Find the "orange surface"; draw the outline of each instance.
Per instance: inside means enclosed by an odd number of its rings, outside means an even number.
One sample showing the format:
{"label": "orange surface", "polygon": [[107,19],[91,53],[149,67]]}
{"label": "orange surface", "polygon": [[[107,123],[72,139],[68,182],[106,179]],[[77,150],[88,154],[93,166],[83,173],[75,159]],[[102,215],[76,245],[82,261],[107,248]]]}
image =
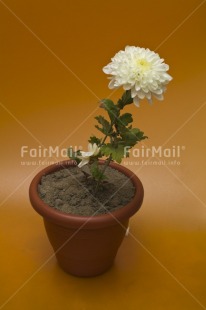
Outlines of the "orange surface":
{"label": "orange surface", "polygon": [[[114,0],[44,1],[6,0],[0,3],[1,38],[0,51],[1,72],[0,76],[1,150],[0,265],[0,309],[8,310],[25,309],[64,309],[85,310],[122,309],[161,310],[206,309],[206,245],[205,164],[206,153],[205,130],[206,102],[206,21],[206,2],[199,0],[140,1],[136,0],[120,1]],[[123,91],[109,92],[107,78],[102,69],[114,54],[127,45],[147,47],[158,52],[170,66],[170,73],[174,78],[168,87],[164,102],[156,102],[151,106],[144,101],[139,109],[133,105],[127,108],[134,114],[135,123],[150,137],[144,147],[161,146],[168,148],[180,146],[180,157],[171,159],[180,161],[180,165],[166,161],[166,165],[157,165],[158,158],[148,159],[150,165],[142,164],[140,158],[125,159],[124,163],[140,177],[145,187],[145,201],[140,211],[131,221],[131,235],[125,239],[119,251],[114,267],[107,273],[97,278],[79,279],[66,274],[58,267],[45,234],[41,218],[32,210],[28,198],[28,188],[32,178],[42,167],[22,165],[21,161],[42,161],[43,157],[31,158],[28,154],[21,159],[21,147],[26,145],[30,149],[60,145],[64,147],[79,145],[86,146],[89,134],[94,132],[94,117],[98,112],[98,99],[110,96],[116,100]],[[48,157],[47,161],[56,160]]]}

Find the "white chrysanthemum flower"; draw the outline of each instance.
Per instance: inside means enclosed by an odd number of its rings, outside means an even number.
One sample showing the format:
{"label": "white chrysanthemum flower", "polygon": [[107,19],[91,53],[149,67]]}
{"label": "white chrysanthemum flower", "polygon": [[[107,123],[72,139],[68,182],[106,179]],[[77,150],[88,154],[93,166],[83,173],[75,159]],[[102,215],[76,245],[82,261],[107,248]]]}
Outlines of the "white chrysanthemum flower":
{"label": "white chrysanthemum flower", "polygon": [[78,167],[80,168],[89,163],[90,159],[91,156],[95,156],[99,154],[100,149],[95,142],[94,144],[89,143],[88,146],[88,152],[81,151],[81,155],[77,156],[78,158],[82,160],[79,164]]}
{"label": "white chrysanthemum flower", "polygon": [[163,101],[163,94],[166,90],[166,86],[173,78],[166,72],[169,70],[169,66],[164,63],[164,59],[161,59],[158,54],[148,49],[137,47],[131,46],[127,46],[124,51],[120,51],[112,58],[112,62],[103,68],[104,73],[111,75],[110,80],[109,87],[110,89],[117,88],[123,86],[124,90],[131,90],[131,96],[135,105],[139,107],[139,100],[146,97],[151,104],[152,100],[152,95],[158,99]]}

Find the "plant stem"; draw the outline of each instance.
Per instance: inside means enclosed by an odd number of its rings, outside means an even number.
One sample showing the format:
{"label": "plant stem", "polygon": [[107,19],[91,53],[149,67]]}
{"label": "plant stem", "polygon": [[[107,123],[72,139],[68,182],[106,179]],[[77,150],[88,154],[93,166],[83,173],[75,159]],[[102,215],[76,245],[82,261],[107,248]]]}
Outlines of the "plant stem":
{"label": "plant stem", "polygon": [[109,135],[105,135],[105,136],[101,144],[102,145],[103,145],[105,141],[108,136]]}
{"label": "plant stem", "polygon": [[[102,174],[103,176],[112,159],[112,155],[110,154],[109,158],[106,160],[104,166],[102,170]],[[96,185],[95,191],[95,195],[96,194],[100,185],[101,181],[101,179],[99,179]]]}

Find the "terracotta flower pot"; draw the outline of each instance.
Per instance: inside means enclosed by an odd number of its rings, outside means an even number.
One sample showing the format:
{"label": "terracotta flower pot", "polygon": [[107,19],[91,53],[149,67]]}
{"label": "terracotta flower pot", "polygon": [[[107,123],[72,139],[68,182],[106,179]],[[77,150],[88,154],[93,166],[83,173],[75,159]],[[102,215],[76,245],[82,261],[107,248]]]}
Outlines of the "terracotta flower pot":
{"label": "terracotta flower pot", "polygon": [[121,172],[130,178],[136,189],[133,199],[125,206],[111,213],[94,216],[80,216],[61,212],[49,206],[41,200],[38,194],[38,185],[41,181],[42,176],[51,173],[68,166],[74,165],[73,161],[68,160],[48,167],[39,172],[34,178],[31,183],[29,191],[30,200],[33,207],[44,219],[44,223],[49,240],[54,250],[59,265],[67,272],[74,275],[87,277],[101,274],[111,267],[117,253],[119,247],[125,235],[125,232],[128,226],[129,218],[136,213],[142,204],[144,191],[142,184],[135,174],[123,166],[113,163],[110,164],[111,167]]}

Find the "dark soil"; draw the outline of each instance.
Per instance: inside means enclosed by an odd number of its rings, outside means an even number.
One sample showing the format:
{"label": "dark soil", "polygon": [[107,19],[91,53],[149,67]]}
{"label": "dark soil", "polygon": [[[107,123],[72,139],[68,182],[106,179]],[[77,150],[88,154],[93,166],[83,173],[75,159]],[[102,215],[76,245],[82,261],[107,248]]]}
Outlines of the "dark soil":
{"label": "dark soil", "polygon": [[45,203],[54,208],[67,213],[85,216],[104,214],[113,211],[126,205],[131,200],[135,193],[135,189],[131,181],[123,174],[114,169],[108,167],[105,174],[107,178],[99,189],[97,193],[94,193],[95,184],[91,178],[88,180],[78,167],[70,167],[42,177],[41,183],[39,186],[39,194],[41,198]]}

